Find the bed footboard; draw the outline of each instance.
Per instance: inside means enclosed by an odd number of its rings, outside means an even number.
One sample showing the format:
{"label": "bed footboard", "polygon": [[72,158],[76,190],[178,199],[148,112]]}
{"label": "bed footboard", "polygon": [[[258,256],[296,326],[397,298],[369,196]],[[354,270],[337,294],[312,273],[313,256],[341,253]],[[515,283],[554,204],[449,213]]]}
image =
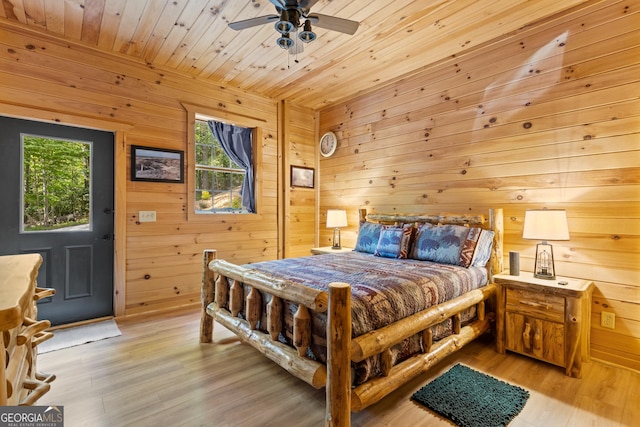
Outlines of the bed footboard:
{"label": "bed footboard", "polygon": [[[223,325],[290,373],[316,388],[326,387],[326,426],[350,426],[350,413],[359,411],[378,401],[391,392],[487,331],[494,317],[493,313],[485,313],[486,301],[494,297],[496,288],[493,283],[442,304],[435,306],[382,328],[352,339],[351,324],[351,287],[345,283],[330,283],[329,293],[304,287],[295,283],[276,280],[236,265],[215,258],[215,250],[206,250],[203,259],[204,264],[200,340],[204,344],[212,341],[213,319]],[[327,365],[307,358],[306,353],[311,337],[311,311],[327,312]],[[384,374],[354,388],[351,387],[351,364],[375,355],[381,355]],[[423,352],[393,366],[391,362],[391,347],[415,334],[421,334]],[[283,331],[284,300],[299,306],[293,317],[293,348],[277,339]],[[453,335],[434,343],[431,327],[449,318],[453,320]],[[472,306],[476,306],[477,320],[465,326],[461,327],[461,312]]]}
{"label": "bed footboard", "polygon": [[[327,380],[327,367],[323,364],[304,357],[311,340],[311,317],[308,311],[327,312],[329,296],[326,292],[311,289],[294,283],[273,279],[239,266],[215,258],[216,252],[212,250],[205,250],[203,258],[204,268],[202,298],[203,303],[200,332],[200,342],[207,343],[212,342],[213,320],[221,324],[289,372],[316,388],[325,387]],[[278,336],[283,330],[283,299],[295,304],[299,307],[293,318],[293,348],[278,341]],[[267,333],[257,330],[258,323],[265,320]],[[270,299],[263,314],[263,298]],[[248,291],[242,288],[247,287]]]}

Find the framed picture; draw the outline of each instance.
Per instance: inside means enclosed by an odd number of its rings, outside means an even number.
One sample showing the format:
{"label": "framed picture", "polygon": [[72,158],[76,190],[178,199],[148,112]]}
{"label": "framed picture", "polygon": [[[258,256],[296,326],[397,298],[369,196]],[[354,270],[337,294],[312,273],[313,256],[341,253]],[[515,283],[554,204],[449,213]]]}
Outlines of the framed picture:
{"label": "framed picture", "polygon": [[131,181],[138,181],[165,182],[172,183],[184,183],[184,152],[179,150],[173,150],[131,145]]}
{"label": "framed picture", "polygon": [[314,169],[310,168],[303,167],[297,166],[291,166],[291,186],[296,187],[310,188],[314,188]]}

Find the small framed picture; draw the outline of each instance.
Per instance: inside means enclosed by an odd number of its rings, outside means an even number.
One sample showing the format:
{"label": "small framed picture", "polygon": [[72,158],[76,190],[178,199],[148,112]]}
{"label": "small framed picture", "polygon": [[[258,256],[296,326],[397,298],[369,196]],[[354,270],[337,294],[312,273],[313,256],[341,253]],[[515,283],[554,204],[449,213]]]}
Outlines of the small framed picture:
{"label": "small framed picture", "polygon": [[131,145],[131,181],[138,181],[165,182],[172,183],[184,183],[184,152],[180,150],[173,150]]}
{"label": "small framed picture", "polygon": [[315,172],[313,168],[309,168],[297,166],[291,166],[291,186],[296,187],[310,188],[314,188],[314,172]]}

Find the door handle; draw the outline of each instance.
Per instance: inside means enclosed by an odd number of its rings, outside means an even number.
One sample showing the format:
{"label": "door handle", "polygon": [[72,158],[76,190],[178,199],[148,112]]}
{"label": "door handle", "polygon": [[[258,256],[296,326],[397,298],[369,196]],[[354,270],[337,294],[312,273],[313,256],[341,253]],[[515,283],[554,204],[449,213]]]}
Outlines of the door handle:
{"label": "door handle", "polygon": [[108,215],[113,213],[113,209],[109,208],[105,208],[103,211],[105,215],[106,214]]}
{"label": "door handle", "polygon": [[532,343],[531,342],[531,324],[528,322],[525,323],[525,328],[522,334],[524,351],[525,350],[527,352],[531,352]]}

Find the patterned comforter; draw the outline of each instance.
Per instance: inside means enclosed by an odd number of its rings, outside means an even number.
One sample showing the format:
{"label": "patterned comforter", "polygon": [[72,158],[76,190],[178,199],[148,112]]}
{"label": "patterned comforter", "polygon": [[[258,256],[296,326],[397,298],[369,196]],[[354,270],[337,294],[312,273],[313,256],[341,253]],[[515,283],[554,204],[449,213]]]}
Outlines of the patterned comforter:
{"label": "patterned comforter", "polygon": [[[356,337],[372,330],[377,329],[430,307],[454,298],[487,284],[487,269],[476,267],[466,267],[409,259],[389,259],[355,251],[348,253],[330,254],[256,263],[243,266],[268,275],[296,282],[317,289],[328,290],[328,285],[333,282],[344,282],[351,284],[352,296],[352,335]],[[312,320],[313,337],[308,357],[326,362],[326,313],[314,313]],[[359,384],[380,373],[379,358],[375,357],[354,365],[354,385]],[[419,336],[415,336],[395,346],[392,350],[394,362],[401,361],[421,350]],[[297,308],[290,303],[284,316],[288,331],[279,338],[290,345],[292,334],[292,319]],[[434,340],[450,334],[452,323],[448,320],[434,327]],[[463,322],[470,320],[475,314],[475,309],[470,309],[462,315]]]}

